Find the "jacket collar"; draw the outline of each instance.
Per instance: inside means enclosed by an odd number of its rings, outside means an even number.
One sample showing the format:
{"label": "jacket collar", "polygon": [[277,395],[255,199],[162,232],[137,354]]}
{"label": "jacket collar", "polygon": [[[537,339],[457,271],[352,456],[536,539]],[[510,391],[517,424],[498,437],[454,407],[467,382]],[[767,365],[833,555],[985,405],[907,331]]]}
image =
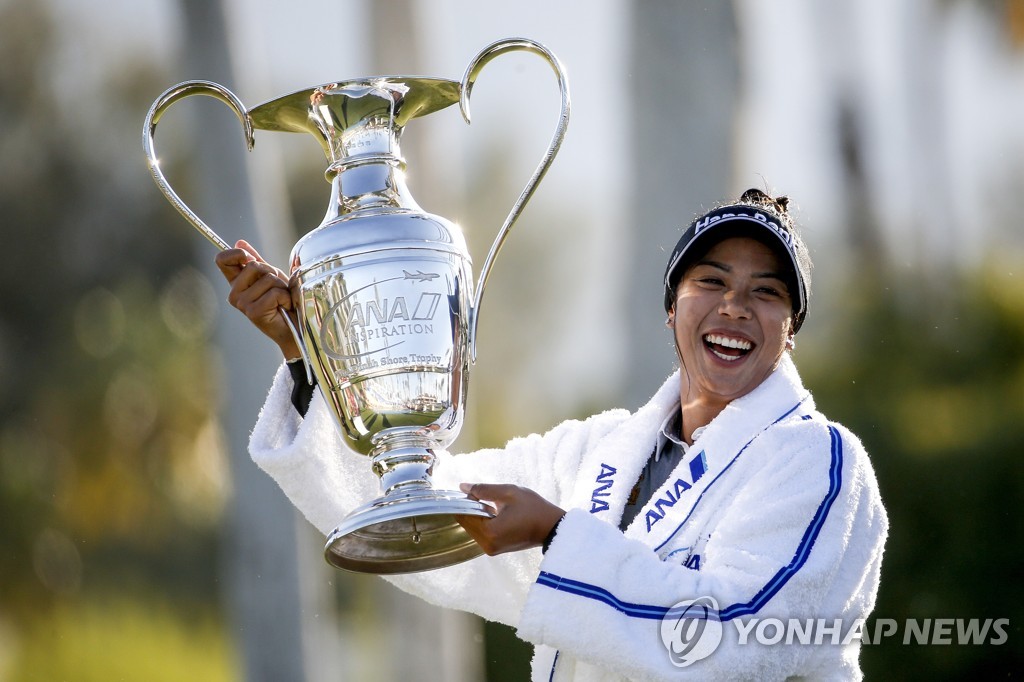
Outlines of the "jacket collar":
{"label": "jacket collar", "polygon": [[[660,425],[679,404],[680,373],[677,369],[663,384],[647,403],[615,429],[594,448],[583,456],[579,475],[571,506],[585,508],[610,523],[618,523],[630,492],[637,481],[641,471],[654,449]],[[730,403],[705,429],[665,484],[639,513],[627,532],[631,536],[647,534],[646,512],[659,500],[669,493],[680,478],[693,486],[693,477],[687,469],[693,456],[704,456],[709,473],[720,471],[745,445],[803,400],[806,409],[813,407],[789,354],[785,353],[776,370],[761,384],[748,394]],[[709,476],[704,485],[714,477]],[[670,524],[658,524],[667,528]]]}

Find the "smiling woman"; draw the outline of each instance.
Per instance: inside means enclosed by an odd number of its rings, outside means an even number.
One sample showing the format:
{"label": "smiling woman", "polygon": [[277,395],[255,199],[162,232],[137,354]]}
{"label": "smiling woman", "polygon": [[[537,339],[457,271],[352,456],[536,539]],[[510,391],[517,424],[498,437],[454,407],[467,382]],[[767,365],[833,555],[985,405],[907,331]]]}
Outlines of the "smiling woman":
{"label": "smiling woman", "polygon": [[[810,262],[782,201],[753,190],[692,222],[675,248],[666,271],[664,301],[681,366],[638,412],[610,411],[582,421],[568,420],[545,434],[513,440],[503,448],[453,456],[441,453],[434,482],[494,504],[494,518],[464,517],[459,521],[488,555],[432,572],[387,576],[394,584],[435,604],[461,609],[516,627],[519,636],[535,645],[534,679],[668,678],[690,673],[697,678],[859,678],[859,638],[795,647],[742,637],[759,618],[843,622],[845,633],[874,608],[888,523],[869,459],[855,436],[817,411],[787,351],[807,314]],[[249,451],[296,505],[324,532],[375,490],[361,458],[343,448],[325,399],[296,400],[293,392],[302,368],[282,366],[252,435]],[[249,300],[258,312],[274,310],[283,278],[249,297],[246,277],[232,279],[232,298]]]}

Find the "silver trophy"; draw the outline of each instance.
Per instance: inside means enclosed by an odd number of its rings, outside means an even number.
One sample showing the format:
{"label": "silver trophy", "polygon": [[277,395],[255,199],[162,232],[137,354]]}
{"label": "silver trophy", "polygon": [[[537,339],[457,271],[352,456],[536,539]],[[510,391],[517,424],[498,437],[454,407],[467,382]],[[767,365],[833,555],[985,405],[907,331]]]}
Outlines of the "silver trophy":
{"label": "silver trophy", "polygon": [[[290,288],[299,327],[292,326],[311,381],[314,374],[348,448],[365,456],[380,479],[382,495],[349,514],[328,537],[324,557],[334,566],[353,571],[382,574],[412,572],[453,565],[481,554],[480,548],[454,519],[455,515],[492,516],[490,508],[458,491],[434,489],[430,478],[439,452],[453,444],[463,424],[469,367],[475,359],[480,302],[497,253],[557,153],[568,122],[570,103],[565,71],[546,47],[527,39],[505,39],[488,46],[471,61],[461,82],[434,78],[391,76],[355,79],[313,87],[246,109],[239,99],[220,84],[193,80],[170,88],[154,102],[144,122],[143,141],[149,167],[158,188],[188,221],[220,249],[230,247],[176,195],[161,172],[153,141],[156,125],[168,107],[184,97],[207,94],[226,103],[241,120],[248,149],[252,150],[254,129],[311,133],[321,143],[329,162],[325,175],[333,188],[325,220],[293,246],[290,265]],[[470,92],[482,68],[497,55],[521,49],[542,56],[557,73],[562,109],[549,147],[503,224],[485,260],[474,292],[470,255],[460,228],[445,218],[422,211],[408,190],[398,141],[408,121],[458,103],[468,124]]]}

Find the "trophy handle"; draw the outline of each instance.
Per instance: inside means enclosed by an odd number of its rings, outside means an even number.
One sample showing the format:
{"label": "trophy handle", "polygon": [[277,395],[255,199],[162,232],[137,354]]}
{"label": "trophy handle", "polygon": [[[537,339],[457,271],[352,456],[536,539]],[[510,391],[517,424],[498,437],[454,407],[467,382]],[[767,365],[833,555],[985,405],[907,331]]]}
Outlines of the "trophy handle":
{"label": "trophy handle", "polygon": [[483,67],[498,55],[514,51],[528,51],[543,57],[553,69],[558,79],[561,96],[561,107],[557,125],[546,152],[503,223],[481,269],[468,326],[470,353],[471,360],[475,362],[477,331],[480,303],[495,259],[514,224],[550,166],[561,145],[568,122],[570,110],[570,100],[566,73],[558,58],[546,47],[530,39],[512,38],[498,41],[484,48],[470,63],[461,82],[460,107],[467,124],[471,122],[469,102],[473,86]]}
{"label": "trophy handle", "polygon": [[[162,171],[156,154],[154,140],[155,128],[165,111],[178,100],[194,95],[206,95],[222,101],[232,109],[242,124],[247,150],[252,151],[254,144],[253,124],[244,106],[237,96],[225,87],[210,81],[195,80],[184,82],[169,88],[154,102],[147,114],[143,130],[143,144],[150,172],[159,189],[182,216],[213,244],[223,251],[232,247],[212,229],[193,211],[183,202],[167,181]],[[284,309],[277,309],[292,333],[302,355],[308,382],[313,383],[311,365],[300,334]]]}
{"label": "trophy handle", "polygon": [[242,103],[230,90],[218,84],[208,81],[197,80],[183,82],[168,89],[152,105],[146,117],[143,132],[143,143],[150,172],[159,189],[184,218],[211,242],[223,250],[232,248],[194,212],[179,197],[167,181],[162,171],[155,151],[154,136],[156,126],[165,111],[174,103],[186,97],[194,95],[204,95],[213,97],[227,104],[235,113],[242,125],[247,147],[250,152],[254,145],[253,124]]}

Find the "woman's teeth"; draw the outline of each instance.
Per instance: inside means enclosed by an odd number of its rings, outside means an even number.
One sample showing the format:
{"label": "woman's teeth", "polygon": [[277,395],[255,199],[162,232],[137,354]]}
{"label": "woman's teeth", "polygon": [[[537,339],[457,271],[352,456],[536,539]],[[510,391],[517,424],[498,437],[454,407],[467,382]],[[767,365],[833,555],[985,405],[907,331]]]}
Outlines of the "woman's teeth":
{"label": "woman's teeth", "polygon": [[[740,339],[711,334],[706,334],[703,339],[709,350],[719,358],[725,361],[730,362],[735,361],[745,356],[752,348],[752,343],[744,339]],[[723,352],[724,348],[735,352],[729,353]]]}

